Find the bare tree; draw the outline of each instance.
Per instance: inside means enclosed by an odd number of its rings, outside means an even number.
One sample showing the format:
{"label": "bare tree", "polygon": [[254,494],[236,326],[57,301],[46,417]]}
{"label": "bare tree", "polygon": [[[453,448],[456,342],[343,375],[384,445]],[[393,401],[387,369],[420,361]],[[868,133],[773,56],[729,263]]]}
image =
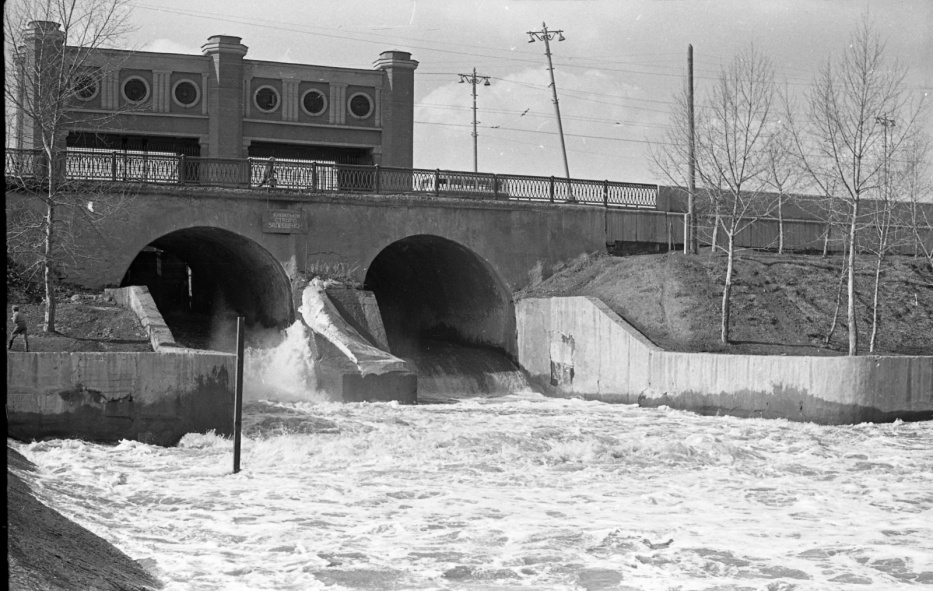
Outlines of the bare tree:
{"label": "bare tree", "polygon": [[770,174],[769,183],[776,193],[774,208],[778,221],[778,253],[783,255],[785,246],[785,225],[784,206],[793,200],[799,184],[799,168],[795,165],[792,155],[792,147],[787,131],[782,128],[773,135],[768,145],[768,151]]}
{"label": "bare tree", "polygon": [[769,213],[775,202],[766,194],[772,178],[771,146],[777,123],[772,110],[775,100],[775,89],[773,67],[769,59],[761,54],[753,45],[735,57],[729,68],[723,68],[713,89],[705,102],[707,112],[697,129],[697,172],[718,221],[718,228],[725,234],[727,262],[722,298],[721,341],[728,344],[730,338],[731,295],[734,275],[735,239],[739,233],[758,218]]}
{"label": "bare tree", "polygon": [[[674,97],[664,142],[649,147],[653,168],[662,176],[668,179],[672,186],[681,188],[683,194],[689,198],[690,174],[690,140],[692,132],[690,124],[689,90],[686,86]],[[688,210],[688,216],[692,213],[692,218],[688,220],[688,226],[684,237],[687,251],[692,253],[691,234],[695,240],[697,219],[695,203],[693,212]]]}
{"label": "bare tree", "polygon": [[[128,31],[129,0],[15,0],[4,4],[5,82],[5,106],[16,113],[13,124],[17,148],[29,148],[35,152],[20,152],[13,159],[8,149],[6,161],[6,176],[21,174],[31,179],[23,184],[25,194],[33,198],[33,204],[26,204],[13,216],[20,225],[7,221],[8,242],[18,252],[31,251],[42,271],[45,295],[44,331],[55,332],[55,286],[64,265],[78,253],[76,231],[80,227],[93,227],[95,219],[117,210],[122,197],[99,197],[96,208],[86,192],[75,192],[65,177],[65,133],[80,96],[99,86],[105,73],[120,66],[109,61],[102,50],[110,47]],[[110,113],[101,113],[101,121],[114,115]]]}
{"label": "bare tree", "polygon": [[[771,62],[752,45],[736,57],[729,66],[722,69],[713,90],[699,103],[694,124],[696,174],[700,185],[697,191],[697,209],[706,215],[697,215],[696,226],[700,227],[700,219],[711,221],[712,249],[723,248],[727,255],[726,269],[722,298],[721,339],[724,344],[730,340],[731,300],[735,257],[735,240],[738,234],[759,217],[767,215],[775,203],[766,193],[773,176],[772,136],[777,131],[778,123],[772,112],[775,96],[774,72]],[[665,142],[651,151],[655,167],[675,185],[686,186],[690,171],[690,114],[688,92],[686,88],[675,100]],[[720,231],[725,237],[725,247],[720,246]]]}
{"label": "bare tree", "polygon": [[871,235],[867,240],[862,241],[863,248],[874,255],[875,260],[871,312],[871,328],[869,340],[869,352],[874,353],[876,347],[879,324],[879,298],[883,269],[887,256],[895,247],[898,240],[896,224],[897,220],[897,214],[890,181],[886,172],[878,191],[878,197],[871,202],[871,210],[868,216],[870,221]]}
{"label": "bare tree", "polygon": [[919,107],[910,108],[904,86],[905,70],[896,61],[892,63],[885,58],[885,44],[871,29],[866,18],[853,35],[849,46],[837,61],[830,60],[818,74],[807,97],[805,117],[800,125],[795,122],[791,107],[786,114],[793,139],[797,160],[819,193],[838,196],[845,204],[847,235],[848,353],[855,356],[858,350],[855,287],[858,230],[863,218],[862,202],[883,183],[884,158],[879,158],[886,128],[881,124],[879,117],[897,120],[897,126],[888,131],[886,152],[889,158],[896,158],[907,140],[916,133]]}
{"label": "bare tree", "polygon": [[915,252],[924,256],[932,272],[933,270],[933,175],[930,170],[930,158],[931,148],[929,135],[919,134],[905,146],[901,176],[901,189],[909,206],[908,222],[913,235]]}

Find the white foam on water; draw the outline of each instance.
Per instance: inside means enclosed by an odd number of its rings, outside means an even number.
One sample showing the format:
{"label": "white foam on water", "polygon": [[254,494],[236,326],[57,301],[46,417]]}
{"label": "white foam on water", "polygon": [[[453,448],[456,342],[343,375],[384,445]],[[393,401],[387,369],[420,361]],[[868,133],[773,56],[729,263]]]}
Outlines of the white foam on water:
{"label": "white foam on water", "polygon": [[314,357],[310,342],[311,334],[307,327],[299,320],[288,327],[279,342],[265,347],[250,347],[245,351],[244,384],[243,389],[245,401],[267,400],[294,401],[325,400],[326,396],[317,390],[317,381]]}
{"label": "white foam on water", "polygon": [[262,431],[243,440],[242,473],[232,474],[232,442],[214,435],[187,435],[175,449],[129,442],[110,447],[69,440],[11,445],[40,467],[31,479],[43,501],[153,568],[168,590],[429,589],[684,589],[899,589],[933,582],[933,422],[828,427],[779,421],[700,416],[678,411],[549,398],[524,393],[498,398],[474,399],[446,405],[355,404],[272,402],[262,405],[267,416],[300,417],[309,427],[303,432]]}

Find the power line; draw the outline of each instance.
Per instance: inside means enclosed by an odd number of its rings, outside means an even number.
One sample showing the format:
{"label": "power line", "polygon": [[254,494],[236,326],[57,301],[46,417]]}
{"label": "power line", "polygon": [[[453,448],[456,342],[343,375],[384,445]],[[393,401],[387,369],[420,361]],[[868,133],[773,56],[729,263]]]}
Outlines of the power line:
{"label": "power line", "polygon": [[[224,17],[218,14],[199,11],[187,11],[149,6],[142,4],[133,4],[138,8],[200,18],[209,18],[213,21],[226,22],[282,31],[287,31],[306,34],[310,31],[320,30],[343,31],[339,29],[320,27],[306,27],[284,26],[280,23],[261,19],[230,17]],[[487,53],[478,53],[474,51],[457,51],[421,45],[412,45],[408,47],[443,53],[467,56],[473,59],[478,57],[515,62],[535,63],[537,61],[530,58],[524,59],[514,57],[515,52],[510,50],[508,56],[491,55]],[[323,37],[377,44],[383,42],[343,33],[339,34],[333,34],[318,32],[312,32],[311,34]],[[615,68],[604,68],[600,70],[628,73],[674,77],[682,77],[681,75],[656,72],[644,72]],[[403,39],[408,40],[412,39],[394,35],[383,35],[371,33],[365,33],[365,35],[390,38],[394,40]],[[592,66],[558,62],[559,66],[592,69]],[[455,46],[473,49],[488,49],[488,47],[464,44],[452,44]],[[414,39],[419,43],[432,43],[421,39]],[[524,54],[530,52],[518,52]]]}
{"label": "power line", "polygon": [[[585,139],[595,139],[652,145],[675,145],[668,142],[658,141],[639,140],[580,134],[573,134],[567,133],[566,137],[577,137]],[[549,131],[533,130],[505,127],[497,127],[503,131],[512,131],[526,133],[536,133],[548,135],[555,135],[555,132]],[[437,122],[419,121],[415,120],[415,124],[449,127],[467,127],[467,125],[461,124],[441,123]]]}
{"label": "power line", "polygon": [[[568,152],[579,154],[587,154],[601,156],[610,159],[618,159],[620,158],[630,160],[644,160],[644,156],[638,156],[627,154],[608,153],[604,151],[598,152],[587,150],[582,150],[571,147],[568,148]],[[497,141],[503,141],[509,143],[514,143],[524,145],[539,147],[545,147],[538,142],[530,142],[518,140],[508,137],[502,136],[497,138]]]}
{"label": "power line", "polygon": [[[671,126],[665,124],[651,123],[594,117],[567,115],[562,115],[563,119],[610,124],[622,124],[666,129]],[[419,102],[414,106],[418,107],[432,109],[461,110],[466,110],[470,107],[432,103]],[[485,112],[506,115],[522,115],[524,111],[504,109],[485,109]],[[527,114],[532,117],[544,117],[546,116],[532,111]]]}
{"label": "power line", "polygon": [[[286,26],[279,22],[261,19],[241,17],[225,17],[218,14],[199,11],[189,11],[151,6],[134,2],[133,7],[154,11],[209,19],[213,21],[247,25],[255,27],[306,34],[310,31],[314,35],[322,37],[356,41],[373,44],[382,44],[382,40],[367,39],[363,36],[382,37],[393,41],[404,40],[417,42],[411,48],[434,52],[465,56],[473,60],[478,57],[524,63],[536,63],[536,59],[515,57],[516,53],[532,56],[531,52],[508,50],[508,55],[503,56],[476,52],[475,49],[488,50],[488,46],[445,43],[457,47],[462,47],[471,51],[458,51],[430,46],[430,40],[400,36],[358,32],[354,34],[349,34],[340,29],[324,27],[308,27]],[[649,76],[658,76],[684,79],[686,73],[647,72],[637,70],[599,66],[599,71],[616,72]],[[572,63],[565,61],[555,60],[555,64],[562,67],[592,69],[592,65]],[[792,86],[808,87],[813,85],[807,82],[787,82]],[[695,76],[696,79],[715,81],[719,77],[711,76]],[[659,68],[666,67],[648,64],[631,64],[651,68]],[[585,60],[593,58],[569,56],[567,60]],[[340,34],[317,32],[322,30],[340,32]],[[667,55],[663,53],[656,54],[646,53],[640,55]],[[616,61],[615,63],[628,64],[632,62]],[[803,71],[795,68],[775,68]],[[429,45],[417,45],[423,43]]]}

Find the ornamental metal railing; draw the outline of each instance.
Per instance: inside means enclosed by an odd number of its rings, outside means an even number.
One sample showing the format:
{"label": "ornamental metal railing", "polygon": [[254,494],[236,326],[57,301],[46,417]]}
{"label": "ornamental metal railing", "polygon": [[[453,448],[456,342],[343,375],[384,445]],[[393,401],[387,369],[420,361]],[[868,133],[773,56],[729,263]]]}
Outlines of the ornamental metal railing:
{"label": "ornamental metal railing", "polygon": [[[250,158],[242,159],[205,158],[165,153],[69,149],[64,152],[64,181],[125,182],[169,185],[250,188],[314,193],[337,192],[385,194],[419,194],[437,197],[599,205],[607,207],[656,208],[658,185],[619,182],[519,175],[343,164],[325,161]],[[46,157],[42,151],[7,149],[5,153],[5,175],[7,179],[47,179]]]}

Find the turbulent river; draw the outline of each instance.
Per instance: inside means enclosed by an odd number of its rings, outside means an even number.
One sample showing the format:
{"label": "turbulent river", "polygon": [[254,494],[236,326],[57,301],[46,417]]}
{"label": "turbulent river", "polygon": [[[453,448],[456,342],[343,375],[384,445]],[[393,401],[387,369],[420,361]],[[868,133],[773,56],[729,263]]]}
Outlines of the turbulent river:
{"label": "turbulent river", "polygon": [[232,474],[232,440],[211,434],[188,434],[174,449],[128,441],[112,446],[65,440],[12,445],[40,468],[27,475],[40,499],[141,562],[172,590],[443,589],[634,589],[727,590],[894,589],[933,585],[933,422],[829,427],[772,420],[706,417],[678,411],[544,397],[525,389],[501,396],[468,398],[443,404],[340,404],[309,400],[250,401],[246,410],[241,473]]}

